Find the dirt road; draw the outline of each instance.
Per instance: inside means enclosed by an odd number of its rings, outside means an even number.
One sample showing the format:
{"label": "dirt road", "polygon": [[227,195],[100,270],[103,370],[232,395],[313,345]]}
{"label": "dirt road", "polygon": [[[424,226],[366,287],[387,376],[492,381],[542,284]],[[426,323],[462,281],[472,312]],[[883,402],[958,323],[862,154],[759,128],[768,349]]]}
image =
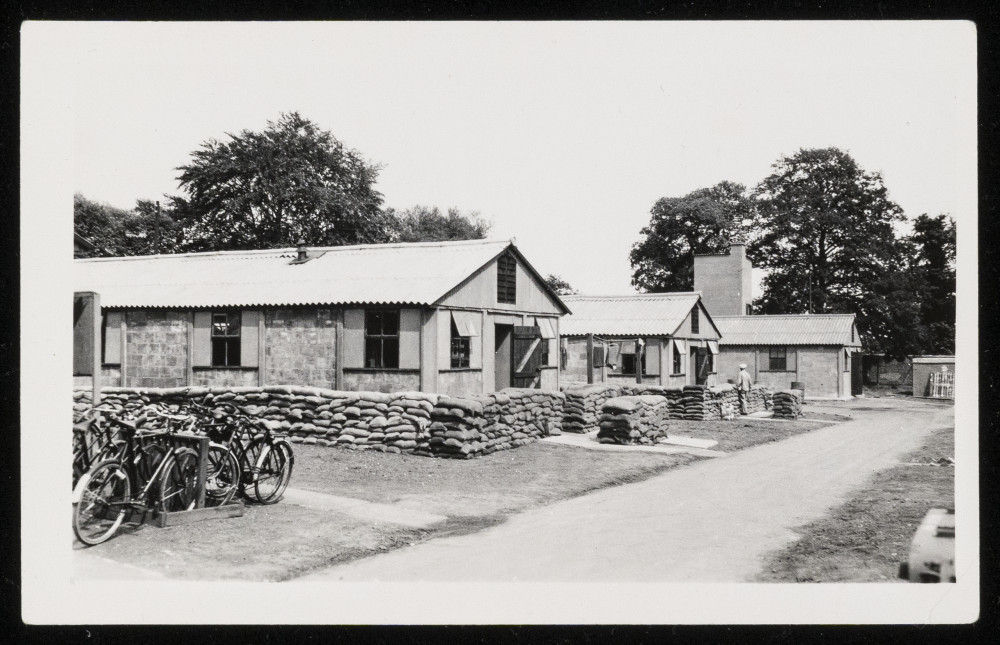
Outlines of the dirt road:
{"label": "dirt road", "polygon": [[671,471],[643,482],[609,489],[517,515],[504,524],[475,534],[439,539],[310,574],[297,580],[409,581],[698,582],[743,582],[758,573],[764,555],[796,538],[791,529],[820,517],[875,472],[895,464],[901,455],[917,447],[932,429],[954,425],[954,409],[917,400],[873,399],[835,405],[837,413],[850,415],[852,420],[778,442]]}

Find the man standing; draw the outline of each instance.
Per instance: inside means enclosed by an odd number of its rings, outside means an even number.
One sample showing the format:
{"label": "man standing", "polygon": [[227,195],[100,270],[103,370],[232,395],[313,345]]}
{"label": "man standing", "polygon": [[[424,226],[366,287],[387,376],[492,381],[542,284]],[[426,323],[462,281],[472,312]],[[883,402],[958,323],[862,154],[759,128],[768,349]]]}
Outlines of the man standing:
{"label": "man standing", "polygon": [[738,377],[736,386],[741,415],[748,415],[747,404],[747,396],[752,384],[751,378],[746,370],[747,364],[740,364]]}

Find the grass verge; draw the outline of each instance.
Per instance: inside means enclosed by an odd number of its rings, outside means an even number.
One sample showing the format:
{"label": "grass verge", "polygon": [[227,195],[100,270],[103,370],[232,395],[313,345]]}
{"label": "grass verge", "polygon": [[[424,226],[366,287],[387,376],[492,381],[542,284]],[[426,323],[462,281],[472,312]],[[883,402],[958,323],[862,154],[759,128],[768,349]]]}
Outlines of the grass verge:
{"label": "grass verge", "polygon": [[954,468],[925,465],[935,459],[954,456],[954,428],[947,428],[934,432],[921,448],[905,456],[900,465],[878,473],[867,486],[857,491],[849,501],[822,519],[799,528],[801,538],[786,548],[769,556],[757,582],[903,582],[897,578],[898,563],[907,558],[914,532],[930,508],[954,508]]}

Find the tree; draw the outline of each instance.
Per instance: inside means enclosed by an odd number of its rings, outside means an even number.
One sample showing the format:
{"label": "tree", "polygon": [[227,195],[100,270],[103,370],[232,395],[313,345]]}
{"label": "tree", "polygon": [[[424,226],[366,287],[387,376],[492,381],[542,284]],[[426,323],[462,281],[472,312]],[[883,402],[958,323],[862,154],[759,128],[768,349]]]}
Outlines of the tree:
{"label": "tree", "polygon": [[745,227],[751,216],[751,203],[742,184],[724,181],[714,186],[696,190],[682,197],[665,197],[658,200],[651,209],[651,221],[640,231],[641,239],[633,245],[629,260],[633,269],[632,285],[644,291],[651,292],[688,291],[693,289],[693,255],[704,253],[724,253],[732,236],[745,233]]}
{"label": "tree", "polygon": [[957,245],[956,227],[954,220],[944,214],[934,217],[923,214],[914,219],[914,233],[909,237],[915,251],[911,265],[913,274],[917,279],[919,287],[918,297],[920,318],[924,328],[925,341],[921,353],[944,354],[953,354],[955,349],[956,293],[956,276],[955,265]]}
{"label": "tree", "polygon": [[767,270],[762,286],[764,294],[755,307],[765,313],[856,313],[859,330],[867,339],[870,349],[881,351],[894,333],[885,327],[892,313],[888,308],[901,296],[898,271],[905,263],[905,248],[896,237],[893,225],[903,219],[902,209],[890,200],[880,174],[864,171],[850,155],[836,148],[802,149],[793,155],[779,159],[772,167],[774,171],[759,184],[755,190],[756,206],[753,225],[754,235],[748,247],[748,254],[756,267]]}
{"label": "tree", "polygon": [[245,130],[225,141],[209,140],[191,155],[191,163],[180,167],[178,180],[186,196],[173,198],[171,208],[184,227],[183,242],[185,251],[288,247],[302,240],[311,245],[337,245],[386,242],[390,239],[392,226],[381,208],[383,197],[375,188],[379,167],[364,160],[358,152],[347,148],[331,134],[294,112],[283,115],[260,132]]}
{"label": "tree", "polygon": [[149,200],[138,200],[134,210],[126,210],[88,199],[79,193],[74,198],[74,232],[93,242],[97,249],[80,253],[80,257],[146,255],[160,252],[167,253],[176,251],[181,230],[168,210],[159,212],[159,226],[157,222],[158,215],[156,203]]}
{"label": "tree", "polygon": [[464,214],[456,208],[449,208],[446,216],[436,207],[430,208],[418,205],[396,214],[391,208],[386,215],[394,220],[396,241],[407,242],[440,241],[485,239],[490,231],[491,223],[481,218],[478,212]]}
{"label": "tree", "polygon": [[555,291],[557,295],[574,295],[579,292],[570,285],[570,284],[558,275],[549,273],[545,279],[548,286]]}

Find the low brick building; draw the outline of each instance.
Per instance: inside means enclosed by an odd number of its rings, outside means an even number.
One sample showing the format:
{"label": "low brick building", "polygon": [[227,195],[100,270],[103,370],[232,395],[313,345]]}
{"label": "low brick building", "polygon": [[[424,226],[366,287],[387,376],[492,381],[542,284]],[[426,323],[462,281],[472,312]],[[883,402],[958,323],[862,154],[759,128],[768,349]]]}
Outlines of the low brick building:
{"label": "low brick building", "polygon": [[717,316],[715,320],[722,335],[718,360],[719,372],[722,382],[736,379],[739,364],[745,363],[753,381],[777,390],[789,388],[792,382],[802,382],[808,397],[829,398],[848,398],[851,394],[851,377],[852,361],[861,359],[854,355],[860,344],[853,314]]}
{"label": "low brick building", "polygon": [[[473,241],[242,251],[75,260],[74,378],[76,386],[93,386],[94,364],[98,365],[101,386],[153,387],[303,385],[341,390],[418,391],[463,394],[490,392],[510,386],[559,389],[559,319],[570,310],[510,241]],[[95,294],[100,314],[86,315],[87,292]],[[88,321],[98,320],[100,334],[90,333]]]}
{"label": "low brick building", "polygon": [[685,292],[615,296],[564,296],[565,301],[574,311],[563,319],[562,362],[563,379],[565,383],[588,383],[588,335],[593,335],[592,375],[594,383],[637,383],[637,367],[642,367],[642,382],[661,386],[716,385],[720,334],[698,293]]}
{"label": "low brick building", "polygon": [[945,398],[954,398],[954,389],[955,357],[951,355],[923,355],[912,357],[912,381],[913,395],[920,397]]}

